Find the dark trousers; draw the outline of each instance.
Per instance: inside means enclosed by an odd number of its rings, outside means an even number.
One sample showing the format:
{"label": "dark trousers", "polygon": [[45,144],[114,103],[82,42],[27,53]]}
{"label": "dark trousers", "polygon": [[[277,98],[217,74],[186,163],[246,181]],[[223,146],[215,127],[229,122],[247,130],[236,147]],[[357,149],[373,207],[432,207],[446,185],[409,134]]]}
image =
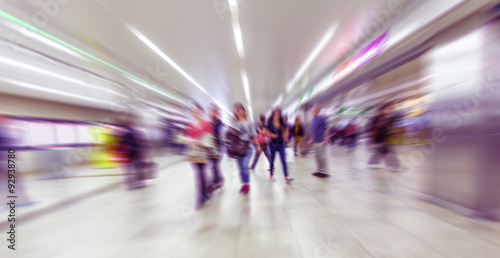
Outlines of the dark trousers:
{"label": "dark trousers", "polygon": [[192,163],[194,169],[195,187],[195,196],[196,206],[199,206],[198,207],[204,203],[209,197],[209,195],[207,189],[207,184],[205,172],[206,166],[206,164],[200,163]]}
{"label": "dark trousers", "polygon": [[347,144],[349,148],[353,148],[356,147],[357,139],[357,135],[354,134],[347,137],[348,144]]}
{"label": "dark trousers", "polygon": [[[262,151],[266,157],[269,162],[270,162],[270,154],[269,149],[267,144],[262,144],[261,147]],[[255,153],[254,159],[251,166],[251,169],[255,169],[255,167],[260,157],[261,153],[257,152]]]}
{"label": "dark trousers", "polygon": [[210,162],[212,167],[213,177],[213,185],[223,184],[224,180],[223,176],[222,175],[220,167],[220,163],[221,159],[211,159]]}
{"label": "dark trousers", "polygon": [[288,177],[287,164],[286,165],[285,152],[285,146],[284,144],[280,145],[275,145],[271,144],[269,145],[270,153],[270,172],[271,176],[273,175],[274,163],[276,152],[279,152],[280,157],[283,168],[284,173],[285,177]]}
{"label": "dark trousers", "polygon": [[144,164],[143,159],[142,161],[137,153],[129,153],[129,163],[127,166],[127,174],[125,179],[126,183],[129,188],[134,188],[142,185],[144,180],[145,180],[144,168]]}
{"label": "dark trousers", "polygon": [[385,160],[387,166],[394,168],[399,168],[400,164],[400,162],[397,156],[397,155],[391,146],[387,144],[380,144],[382,145],[376,147],[373,154],[368,163],[368,164],[373,165],[379,164],[382,160]]}

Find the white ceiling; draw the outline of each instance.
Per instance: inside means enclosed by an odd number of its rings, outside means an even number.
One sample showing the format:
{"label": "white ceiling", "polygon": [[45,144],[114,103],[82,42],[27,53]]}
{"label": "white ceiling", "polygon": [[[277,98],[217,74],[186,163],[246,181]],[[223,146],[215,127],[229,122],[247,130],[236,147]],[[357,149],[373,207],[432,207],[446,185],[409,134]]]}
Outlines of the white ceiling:
{"label": "white ceiling", "polygon": [[[347,46],[353,45],[363,31],[380,13],[388,10],[395,0],[317,0],[313,1],[299,0],[237,0],[245,57],[241,58],[238,54],[234,38],[232,16],[226,0],[144,0],[140,1],[124,0],[52,0],[56,4],[49,7],[48,24],[38,28],[111,64],[174,94],[193,99],[205,105],[217,100],[229,110],[236,100],[247,104],[241,73],[242,69],[247,72],[250,90],[250,97],[255,116],[268,110],[280,94],[286,92],[286,87],[328,30],[336,28],[332,38],[294,85],[293,90],[284,98],[296,98],[297,93],[331,68],[344,54]],[[52,56],[101,75],[112,80],[135,87],[139,86],[124,78],[120,72],[89,58],[85,61],[41,45],[38,41],[28,40],[24,44]],[[47,13],[37,0],[0,1],[0,8],[20,19],[36,26],[36,19],[40,12]],[[137,37],[137,32],[141,33],[184,71],[184,76]],[[400,1],[406,4],[411,1]]]}

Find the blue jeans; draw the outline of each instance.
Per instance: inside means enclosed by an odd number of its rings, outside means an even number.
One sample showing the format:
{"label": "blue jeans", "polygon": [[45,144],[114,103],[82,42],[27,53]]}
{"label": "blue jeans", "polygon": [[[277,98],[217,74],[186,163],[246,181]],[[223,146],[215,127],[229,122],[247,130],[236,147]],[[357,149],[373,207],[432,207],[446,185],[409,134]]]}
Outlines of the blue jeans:
{"label": "blue jeans", "polygon": [[248,149],[247,155],[244,157],[239,157],[237,160],[238,165],[240,173],[240,176],[242,183],[246,184],[249,183],[250,179],[249,178],[250,171],[249,170],[249,163],[252,156],[253,149],[250,146]]}
{"label": "blue jeans", "polygon": [[285,158],[285,148],[286,146],[284,144],[280,145],[275,145],[271,144],[269,145],[270,151],[270,172],[271,176],[273,175],[273,171],[275,155],[277,151],[278,151],[280,155],[281,163],[282,163],[285,177],[288,177],[287,166]]}

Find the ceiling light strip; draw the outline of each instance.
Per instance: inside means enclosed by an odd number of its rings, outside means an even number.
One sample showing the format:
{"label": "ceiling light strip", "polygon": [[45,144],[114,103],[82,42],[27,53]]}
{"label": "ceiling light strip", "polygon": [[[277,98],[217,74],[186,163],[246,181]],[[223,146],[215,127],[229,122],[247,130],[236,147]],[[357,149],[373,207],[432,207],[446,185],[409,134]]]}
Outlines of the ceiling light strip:
{"label": "ceiling light strip", "polygon": [[294,76],[292,80],[288,83],[287,88],[287,92],[290,92],[293,88],[295,84],[303,75],[313,62],[325,47],[329,41],[330,41],[334,34],[338,25],[337,23],[336,25],[327,31],[311,53],[305,61],[301,66]]}
{"label": "ceiling light strip", "polygon": [[180,101],[185,103],[189,103],[187,101],[171,93],[164,90],[159,87],[148,82],[126,71],[103,60],[76,47],[37,28],[13,16],[2,10],[0,10],[0,16],[3,17],[20,25],[52,40],[77,52],[85,56],[101,63],[120,72],[129,76],[139,81],[146,83],[150,87],[162,91],[166,94],[170,95]]}
{"label": "ceiling light strip", "polygon": [[0,58],[0,62],[5,64],[14,66],[26,69],[37,73],[42,74],[63,80],[88,87],[93,88],[107,92],[111,94],[117,95],[119,96],[126,97],[126,96],[110,89],[106,88],[104,88],[89,84],[83,82],[69,77],[64,76],[60,74],[41,69],[40,68],[23,63],[19,62],[9,59],[1,57]]}
{"label": "ceiling light strip", "polygon": [[109,101],[103,100],[99,100],[97,99],[84,96],[57,90],[28,83],[10,79],[5,78],[1,77],[0,81],[11,84],[19,86],[25,88],[32,89],[49,93],[77,99],[84,100],[90,102],[102,104],[107,104],[111,106],[116,106],[121,108],[125,108],[124,106],[116,104],[116,103]]}

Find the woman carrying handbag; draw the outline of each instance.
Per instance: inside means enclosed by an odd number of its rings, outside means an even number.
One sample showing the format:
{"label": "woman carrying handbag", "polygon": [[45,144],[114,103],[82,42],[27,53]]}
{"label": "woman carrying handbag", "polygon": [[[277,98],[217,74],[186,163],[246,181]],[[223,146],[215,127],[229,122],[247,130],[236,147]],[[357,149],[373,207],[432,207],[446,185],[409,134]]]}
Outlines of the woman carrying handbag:
{"label": "woman carrying handbag", "polygon": [[214,138],[212,126],[204,117],[204,111],[202,107],[196,104],[193,110],[194,120],[193,124],[186,130],[186,137],[181,137],[180,141],[185,144],[188,144],[190,148],[186,160],[192,163],[195,174],[195,192],[196,209],[201,209],[210,197],[208,189],[209,184],[206,178],[206,168],[209,161],[209,157],[213,151],[214,146]]}
{"label": "woman carrying handbag", "polygon": [[[241,103],[237,103],[233,106],[235,107],[236,123],[236,128],[237,140],[232,142],[245,143],[243,145],[246,149],[246,153],[243,151],[235,151],[233,156],[236,157],[239,169],[242,185],[240,192],[244,193],[248,193],[250,189],[250,180],[249,163],[253,153],[252,146],[249,142],[254,141],[256,144],[257,151],[260,153],[261,149],[256,136],[256,132],[254,124],[248,120],[247,113],[244,107]],[[230,146],[227,153],[231,155],[232,149]]]}

